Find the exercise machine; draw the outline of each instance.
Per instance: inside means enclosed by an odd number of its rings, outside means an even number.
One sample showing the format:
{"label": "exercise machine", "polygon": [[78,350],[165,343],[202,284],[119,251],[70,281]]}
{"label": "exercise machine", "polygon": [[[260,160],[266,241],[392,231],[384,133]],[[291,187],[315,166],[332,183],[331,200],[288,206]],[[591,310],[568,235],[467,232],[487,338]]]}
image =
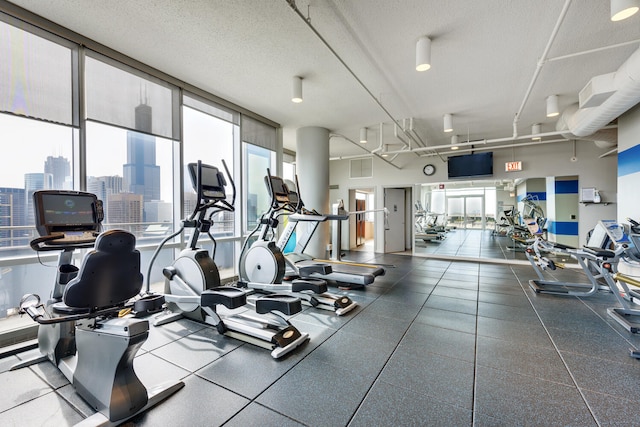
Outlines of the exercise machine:
{"label": "exercise machine", "polygon": [[[303,266],[299,266],[289,260],[282,252],[283,248],[273,242],[269,236],[275,236],[281,216],[287,217],[289,222],[310,220],[315,221],[318,216],[310,213],[306,214],[296,213],[297,208],[301,209],[299,199],[291,200],[291,193],[282,178],[273,176],[268,169],[265,184],[271,198],[270,208],[260,219],[256,227],[245,241],[241,253],[239,267],[241,284],[256,291],[270,293],[281,292],[298,297],[306,304],[321,309],[333,311],[338,315],[345,315],[358,305],[346,295],[336,295],[327,292],[328,286],[326,280],[312,277],[316,275],[325,276],[332,274],[332,266],[326,263],[309,263]],[[260,229],[258,239],[249,246],[249,242]],[[282,281],[286,277],[288,281]]]}
{"label": "exercise machine", "polygon": [[[182,222],[180,229],[163,240],[155,251],[150,261],[147,278],[147,293],[150,293],[150,277],[154,261],[165,244],[186,230],[191,230],[188,246],[182,250],[171,266],[162,269],[165,280],[164,296],[167,304],[165,310],[154,318],[154,325],[162,325],[184,317],[214,326],[220,333],[270,350],[273,358],[279,358],[292,351],[308,340],[309,335],[299,331],[285,318],[302,311],[301,299],[290,295],[276,294],[263,296],[248,304],[246,291],[238,287],[222,286],[218,268],[214,261],[216,241],[210,230],[215,215],[221,212],[234,212],[235,186],[224,160],[223,165],[232,190],[232,202],[227,201],[226,191],[227,181],[219,168],[199,162],[189,164],[188,168],[196,195],[196,203],[192,214]],[[213,243],[212,256],[207,249],[198,247],[198,240],[201,233],[206,233]]]}
{"label": "exercise machine", "polygon": [[[376,277],[385,275],[385,269],[378,265],[345,261],[341,259],[341,233],[342,221],[349,218],[349,215],[363,212],[347,212],[344,208],[342,201],[335,205],[333,214],[319,214],[315,211],[309,212],[304,207],[298,185],[295,183],[295,190],[285,187],[277,197],[289,197],[297,207],[296,215],[290,215],[288,223],[277,241],[276,246],[283,252],[297,227],[298,223],[303,222],[307,225],[306,232],[297,231],[295,250],[286,254],[287,262],[295,265],[298,269],[323,262],[331,267],[332,271],[326,275],[315,271],[311,277],[337,282],[338,286],[345,289],[361,288],[374,282]],[[304,252],[308,244],[319,224],[326,221],[333,221],[332,255],[330,259],[316,259]]]}
{"label": "exercise machine", "polygon": [[[543,240],[539,233],[524,252],[539,278],[528,281],[530,286],[536,293],[578,296],[585,297],[593,295],[600,290],[613,290],[605,283],[600,282],[606,273],[603,266],[605,262],[611,265],[615,266],[623,252],[622,248],[618,247],[613,250],[608,249],[611,241],[607,232],[607,226],[601,220],[596,225],[585,247],[577,248]],[[564,267],[555,263],[546,256],[548,252],[562,253],[575,259],[587,277],[589,283],[573,283],[548,279],[543,274],[544,270],[553,270]]]}
{"label": "exercise machine", "polygon": [[414,222],[415,238],[420,239],[426,242],[435,240],[440,241],[444,240],[446,236],[447,228],[443,225],[438,224],[439,213],[438,214],[424,210],[420,201],[415,202],[415,220]]}
{"label": "exercise machine", "polygon": [[[20,304],[20,313],[26,313],[38,323],[38,345],[41,355],[15,365],[10,369],[17,369],[48,360],[60,370],[73,386],[77,393],[97,412],[83,421],[81,425],[118,425],[155,405],[184,386],[183,381],[169,382],[148,391],[134,372],[133,362],[135,355],[148,337],[149,321],[121,314],[132,310],[130,300],[138,295],[143,285],[143,278],[140,272],[140,254],[135,248],[135,236],[123,230],[109,230],[99,234],[100,222],[103,216],[101,203],[93,194],[81,192],[45,190],[34,192],[34,204],[36,216],[36,228],[41,236],[30,242],[31,246],[36,252],[59,251],[57,277],[49,300],[44,305],[37,294],[24,295]],[[73,265],[73,251],[94,248],[84,256],[80,268]]]}
{"label": "exercise machine", "polygon": [[[605,273],[605,278],[621,307],[612,307],[607,309],[608,314],[612,318],[628,331],[635,334],[640,332],[640,289],[640,280],[636,277],[622,273],[613,268],[609,268]],[[623,232],[626,230],[612,229],[607,229],[609,238],[624,250],[624,254],[619,263],[625,263],[633,268],[640,266],[640,254],[638,251],[640,248],[640,224],[632,219],[626,218],[631,224],[628,236]],[[635,350],[631,354],[637,354],[640,358],[640,353]]]}

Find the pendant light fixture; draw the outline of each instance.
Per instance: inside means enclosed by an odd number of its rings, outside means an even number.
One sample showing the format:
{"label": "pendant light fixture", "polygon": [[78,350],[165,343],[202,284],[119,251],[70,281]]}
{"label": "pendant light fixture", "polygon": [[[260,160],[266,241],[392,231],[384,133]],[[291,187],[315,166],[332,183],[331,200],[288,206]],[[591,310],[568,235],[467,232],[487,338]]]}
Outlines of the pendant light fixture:
{"label": "pendant light fixture", "polygon": [[444,132],[453,132],[452,115],[448,113],[444,114],[443,121],[443,128]]}
{"label": "pendant light fixture", "polygon": [[300,103],[303,101],[302,90],[302,78],[298,76],[294,76],[293,79],[292,102],[296,103]]}
{"label": "pendant light fixture", "polygon": [[620,21],[625,19],[637,13],[640,8],[640,0],[610,0],[610,15],[611,21]]}
{"label": "pendant light fixture", "polygon": [[451,140],[451,150],[457,150],[459,149],[458,142],[458,135],[452,135]]}
{"label": "pendant light fixture", "polygon": [[421,36],[416,43],[416,71],[420,72],[429,70],[431,67],[431,40],[425,36]]}
{"label": "pendant light fixture", "polygon": [[364,127],[360,129],[360,143],[367,143],[368,139],[367,138],[367,129],[368,128]]}
{"label": "pendant light fixture", "polygon": [[539,124],[534,124],[532,127],[532,132],[531,130],[532,136],[532,140],[535,141],[540,141],[542,137],[538,136],[537,135],[541,133],[541,125]]}
{"label": "pendant light fixture", "polygon": [[558,99],[558,95],[551,95],[547,97],[546,102],[546,116],[549,117],[554,117],[559,115]]}

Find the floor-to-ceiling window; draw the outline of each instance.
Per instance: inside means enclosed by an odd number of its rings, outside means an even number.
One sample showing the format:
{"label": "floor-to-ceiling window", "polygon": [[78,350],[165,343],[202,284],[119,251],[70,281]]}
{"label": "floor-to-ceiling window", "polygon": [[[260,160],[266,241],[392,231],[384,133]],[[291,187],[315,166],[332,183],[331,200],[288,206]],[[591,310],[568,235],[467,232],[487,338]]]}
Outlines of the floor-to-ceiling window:
{"label": "floor-to-ceiling window", "polygon": [[[51,257],[43,256],[41,265],[25,262],[23,258],[33,256],[28,242],[36,236],[32,196],[35,191],[46,189],[73,189],[78,187],[77,166],[74,156],[78,141],[78,120],[73,107],[76,93],[73,84],[77,79],[74,66],[77,59],[77,49],[63,40],[36,30],[28,32],[23,24],[8,17],[0,23],[0,139],[2,146],[0,173],[0,320],[16,313],[21,296],[30,292],[48,295],[55,276],[55,263],[50,264]],[[31,324],[30,319],[13,318],[9,329]]]}
{"label": "floor-to-ceiling window", "polygon": [[[240,210],[239,180],[235,175],[236,168],[234,160],[237,155],[234,151],[238,145],[239,133],[239,114],[191,95],[184,95],[182,111],[183,119],[183,161],[184,178],[183,197],[184,201],[183,212],[183,217],[187,217],[193,213],[195,206],[195,193],[190,176],[188,176],[187,165],[199,161],[217,167],[225,176],[227,181],[226,194],[228,203],[234,203],[234,209]],[[215,247],[215,260],[223,278],[233,276],[236,272],[238,240],[240,233],[235,212],[223,211],[214,214],[211,218],[213,222],[210,232],[216,240]],[[202,244],[213,249],[213,242],[206,236],[199,236]],[[227,175],[227,171],[231,176],[231,180]]]}
{"label": "floor-to-ceiling window", "polygon": [[[163,282],[162,267],[168,265],[184,244],[188,233],[176,237],[157,258],[151,275],[146,274],[150,257],[159,242],[179,228],[182,220],[193,208],[193,191],[186,164],[200,160],[223,169],[222,160],[226,162],[237,192],[235,211],[246,210],[249,195],[257,195],[251,214],[224,212],[213,215],[212,235],[217,239],[215,258],[223,278],[234,275],[243,226],[240,218],[255,220],[268,204],[261,200],[258,207],[257,198],[267,194],[262,179],[267,167],[276,172],[276,127],[246,111],[234,111],[233,105],[163,74],[132,60],[115,60],[108,49],[93,50],[58,36],[68,32],[50,23],[44,24],[53,34],[28,23],[43,24],[37,17],[19,20],[0,12],[0,141],[3,147],[0,171],[0,330],[0,346],[25,338],[5,333],[10,329],[36,329],[32,319],[16,317],[21,296],[27,293],[49,294],[55,279],[57,263],[55,253],[37,254],[28,246],[35,235],[32,193],[41,189],[62,189],[90,191],[103,201],[105,210],[104,228],[123,228],[134,233],[141,253],[144,281]],[[229,185],[227,201],[232,202],[234,192]],[[252,185],[243,184],[242,171],[248,179]],[[210,241],[205,236],[200,242],[206,246]]]}
{"label": "floor-to-ceiling window", "polygon": [[242,117],[243,184],[244,218],[244,232],[250,232],[256,227],[262,214],[269,210],[270,198],[264,179],[268,168],[274,176],[278,174],[276,166],[276,129],[247,117]]}

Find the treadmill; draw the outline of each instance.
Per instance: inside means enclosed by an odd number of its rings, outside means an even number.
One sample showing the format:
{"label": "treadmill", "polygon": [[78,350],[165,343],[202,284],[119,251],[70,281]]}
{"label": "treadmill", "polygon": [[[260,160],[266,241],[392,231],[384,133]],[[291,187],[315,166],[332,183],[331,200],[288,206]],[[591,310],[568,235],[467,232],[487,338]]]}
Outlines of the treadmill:
{"label": "treadmill", "polygon": [[[340,221],[348,219],[348,214],[320,214],[314,211],[307,211],[298,192],[293,190],[287,186],[282,178],[271,175],[267,175],[268,182],[267,187],[273,200],[286,200],[295,207],[295,212],[289,215],[287,224],[276,244],[283,253],[296,230],[296,244],[293,251],[285,254],[285,259],[288,264],[294,265],[298,268],[322,263],[330,265],[332,272],[327,274],[318,272],[311,274],[311,277],[334,281],[344,288],[357,288],[372,284],[378,276],[382,276],[386,273],[383,267],[373,264],[351,262],[333,259],[317,259],[303,253],[320,222],[331,221]],[[305,231],[298,228],[298,223],[305,223],[306,227]],[[296,182],[295,189],[300,188]]]}

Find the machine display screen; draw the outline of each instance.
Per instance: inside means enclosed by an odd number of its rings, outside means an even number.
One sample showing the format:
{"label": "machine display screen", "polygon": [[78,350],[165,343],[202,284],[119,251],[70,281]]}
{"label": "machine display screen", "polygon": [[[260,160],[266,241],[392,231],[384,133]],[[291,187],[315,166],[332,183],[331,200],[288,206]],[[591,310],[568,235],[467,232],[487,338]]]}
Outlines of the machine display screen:
{"label": "machine display screen", "polygon": [[36,228],[41,235],[47,235],[53,232],[78,231],[89,231],[98,229],[98,223],[96,211],[97,197],[90,193],[66,191],[45,190],[34,192],[34,205],[36,216]]}
{"label": "machine display screen", "polygon": [[276,197],[288,197],[289,192],[283,180],[279,177],[272,176],[270,177],[271,181],[271,186]]}
{"label": "machine display screen", "polygon": [[[202,194],[204,199],[224,199],[226,196],[224,187],[226,183],[220,173],[218,168],[205,164],[201,164],[201,178]],[[197,163],[189,163],[188,168],[191,176],[193,187],[197,190]]]}

